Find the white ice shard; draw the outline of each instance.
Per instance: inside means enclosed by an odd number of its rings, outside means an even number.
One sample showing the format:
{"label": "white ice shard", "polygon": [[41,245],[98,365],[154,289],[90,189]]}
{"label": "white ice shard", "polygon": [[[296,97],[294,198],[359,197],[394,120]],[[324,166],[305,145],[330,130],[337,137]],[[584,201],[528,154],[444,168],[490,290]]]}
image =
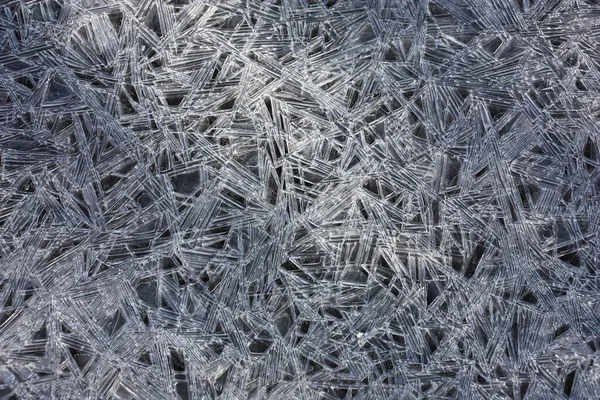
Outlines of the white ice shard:
{"label": "white ice shard", "polygon": [[528,399],[600,399],[598,357],[600,345],[599,200],[600,2],[589,0],[118,0],[7,0],[0,3],[0,399]]}

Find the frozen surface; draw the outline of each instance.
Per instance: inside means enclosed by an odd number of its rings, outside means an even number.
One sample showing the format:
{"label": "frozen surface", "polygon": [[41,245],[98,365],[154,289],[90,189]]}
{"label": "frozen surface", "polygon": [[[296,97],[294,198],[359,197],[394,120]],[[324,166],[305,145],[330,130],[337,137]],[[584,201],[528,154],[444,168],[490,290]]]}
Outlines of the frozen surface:
{"label": "frozen surface", "polygon": [[198,0],[2,0],[0,10],[0,399],[520,399],[600,399],[599,155],[600,123],[600,2],[579,0],[438,0],[434,1]]}

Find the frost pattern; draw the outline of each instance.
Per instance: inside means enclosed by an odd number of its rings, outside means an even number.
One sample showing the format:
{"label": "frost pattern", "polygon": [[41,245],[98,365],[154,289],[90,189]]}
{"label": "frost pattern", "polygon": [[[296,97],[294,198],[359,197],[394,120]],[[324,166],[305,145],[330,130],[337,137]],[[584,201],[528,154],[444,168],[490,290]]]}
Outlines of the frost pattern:
{"label": "frost pattern", "polygon": [[4,0],[0,13],[0,399],[599,399],[600,287],[599,268],[600,2],[579,0],[437,0],[433,1],[199,0]]}

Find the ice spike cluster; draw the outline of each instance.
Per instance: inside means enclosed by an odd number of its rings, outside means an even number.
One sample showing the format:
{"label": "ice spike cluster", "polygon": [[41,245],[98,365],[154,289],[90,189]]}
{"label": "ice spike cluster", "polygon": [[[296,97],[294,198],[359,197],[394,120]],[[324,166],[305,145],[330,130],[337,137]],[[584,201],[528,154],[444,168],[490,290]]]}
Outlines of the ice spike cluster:
{"label": "ice spike cluster", "polygon": [[272,400],[387,399],[519,399],[523,400],[600,399],[600,241],[600,0],[1,0],[0,5],[0,399]]}

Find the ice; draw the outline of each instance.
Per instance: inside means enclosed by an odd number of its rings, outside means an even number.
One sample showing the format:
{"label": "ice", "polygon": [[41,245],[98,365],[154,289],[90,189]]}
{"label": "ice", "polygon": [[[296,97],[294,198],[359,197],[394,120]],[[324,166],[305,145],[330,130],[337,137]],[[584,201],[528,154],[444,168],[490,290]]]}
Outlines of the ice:
{"label": "ice", "polygon": [[600,324],[599,231],[600,2],[583,0],[368,0],[120,0],[6,0],[0,6],[0,399],[599,399]]}

